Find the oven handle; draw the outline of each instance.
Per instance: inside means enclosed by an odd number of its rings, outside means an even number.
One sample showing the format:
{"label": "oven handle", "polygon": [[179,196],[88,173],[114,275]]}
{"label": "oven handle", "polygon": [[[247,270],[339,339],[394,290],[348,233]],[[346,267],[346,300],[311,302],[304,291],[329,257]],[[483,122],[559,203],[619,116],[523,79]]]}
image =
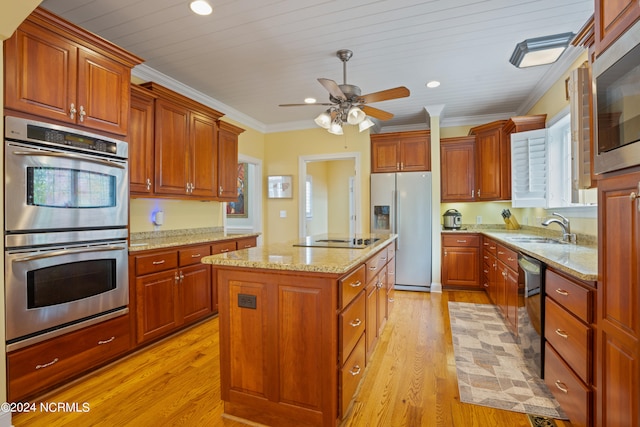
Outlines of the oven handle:
{"label": "oven handle", "polygon": [[64,153],[60,153],[41,151],[36,152],[26,151],[15,151],[11,154],[25,156],[44,156],[55,157],[68,158],[74,160],[78,160],[90,162],[106,166],[114,167],[122,169],[125,169],[125,166],[110,161],[92,158],[79,155]]}
{"label": "oven handle", "polygon": [[43,253],[38,254],[15,259],[13,262],[24,262],[48,258],[52,257],[61,256],[72,254],[93,252],[114,251],[125,250],[125,247],[115,246],[103,246],[105,247],[85,248],[67,249],[54,251]]}

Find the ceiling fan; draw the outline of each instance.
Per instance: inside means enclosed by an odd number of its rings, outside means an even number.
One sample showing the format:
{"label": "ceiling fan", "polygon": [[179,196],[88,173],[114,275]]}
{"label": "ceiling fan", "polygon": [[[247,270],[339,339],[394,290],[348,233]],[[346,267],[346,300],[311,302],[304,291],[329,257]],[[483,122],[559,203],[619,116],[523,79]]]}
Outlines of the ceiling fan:
{"label": "ceiling fan", "polygon": [[342,124],[346,122],[353,125],[359,125],[359,130],[362,131],[374,125],[374,123],[366,117],[370,116],[382,120],[388,120],[393,118],[393,114],[370,106],[366,104],[406,97],[410,95],[409,90],[403,86],[363,95],[361,95],[361,90],[358,86],[347,84],[346,69],[346,64],[353,54],[351,50],[343,49],[337,51],[336,55],[343,62],[343,84],[337,84],[334,80],[323,78],[317,79],[329,93],[329,103],[280,104],[281,107],[317,105],[330,106],[327,110],[315,118],[315,123],[335,134],[342,134]]}

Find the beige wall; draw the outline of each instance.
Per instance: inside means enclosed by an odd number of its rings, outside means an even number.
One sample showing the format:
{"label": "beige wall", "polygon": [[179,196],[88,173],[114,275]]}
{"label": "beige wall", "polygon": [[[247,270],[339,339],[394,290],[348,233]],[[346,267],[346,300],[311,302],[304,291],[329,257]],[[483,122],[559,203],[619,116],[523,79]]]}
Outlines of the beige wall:
{"label": "beige wall", "polygon": [[328,180],[328,162],[310,162],[307,166],[307,175],[311,177],[312,189],[312,217],[306,220],[305,235],[315,235],[327,232],[329,220],[328,219],[329,201],[328,196],[329,194],[328,189],[329,185]]}

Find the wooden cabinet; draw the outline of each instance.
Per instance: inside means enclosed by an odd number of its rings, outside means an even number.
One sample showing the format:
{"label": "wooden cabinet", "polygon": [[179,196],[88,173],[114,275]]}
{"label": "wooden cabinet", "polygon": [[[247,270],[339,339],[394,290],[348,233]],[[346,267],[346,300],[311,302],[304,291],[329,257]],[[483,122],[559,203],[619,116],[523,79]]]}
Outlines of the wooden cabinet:
{"label": "wooden cabinet", "polygon": [[593,357],[594,283],[583,282],[548,268],[545,274],[546,289],[545,296],[545,320],[544,335],[547,342],[545,348],[545,382],[571,420],[571,424],[577,426],[592,426],[594,421],[593,416]]}
{"label": "wooden cabinet", "polygon": [[371,173],[378,173],[420,171],[427,171],[431,170],[430,138],[430,131],[411,131],[407,132],[400,132],[371,135]]}
{"label": "wooden cabinet", "polygon": [[595,44],[596,56],[602,53],[631,26],[640,18],[640,3],[636,0],[618,0],[614,1],[596,0],[594,17],[595,25]]}
{"label": "wooden cabinet", "polygon": [[136,85],[131,85],[131,99],[130,122],[128,138],[129,150],[129,159],[130,193],[148,196],[154,194],[154,103],[155,95],[146,89]]}
{"label": "wooden cabinet", "polygon": [[491,239],[483,235],[482,242],[482,253],[481,257],[482,279],[482,284],[491,301],[494,305],[498,305],[497,278],[497,243]]}
{"label": "wooden cabinet", "polygon": [[596,389],[596,426],[640,426],[640,334],[640,276],[638,268],[640,253],[640,213],[638,197],[640,178],[640,171],[635,169],[625,174],[605,176],[598,181],[598,270],[599,280],[597,286]]}
{"label": "wooden cabinet", "polygon": [[5,108],[57,121],[62,124],[79,126],[95,131],[106,132],[118,135],[126,135],[128,131],[131,68],[143,60],[41,8],[37,8],[19,27],[10,39],[5,41]]}
{"label": "wooden cabinet", "polygon": [[518,336],[518,308],[523,306],[523,301],[519,298],[518,267],[518,253],[500,244],[497,244],[497,267],[496,286],[497,304],[514,335]]}
{"label": "wooden cabinet", "polygon": [[464,202],[475,201],[475,136],[461,137],[442,139],[440,148],[441,156],[441,202]]}
{"label": "wooden cabinet", "polygon": [[23,401],[28,397],[59,385],[70,380],[127,352],[131,347],[131,341],[129,331],[129,314],[122,316],[27,347],[7,354],[7,370],[8,402],[15,402]]}
{"label": "wooden cabinet", "polygon": [[[152,82],[141,84],[156,95],[154,119],[154,194],[158,196],[175,197],[187,199],[215,200],[218,195],[218,120],[223,114]],[[232,161],[237,165],[237,151],[235,151],[235,159],[225,158],[226,162]]]}
{"label": "wooden cabinet", "polygon": [[224,201],[233,201],[238,199],[238,176],[237,172],[238,154],[238,136],[245,130],[223,121],[218,121],[218,167],[217,171],[218,185],[217,195],[219,200]]}
{"label": "wooden cabinet", "polygon": [[453,287],[480,288],[480,270],[479,266],[480,236],[476,234],[464,233],[456,233],[450,234],[442,234],[442,286]]}
{"label": "wooden cabinet", "polygon": [[130,264],[135,270],[137,341],[139,343],[160,337],[182,326],[204,317],[212,312],[211,275],[210,266],[199,263],[202,257],[210,255],[210,245],[200,245],[168,250],[155,251],[133,256]]}
{"label": "wooden cabinet", "polygon": [[365,263],[366,297],[366,318],[367,322],[366,333],[366,341],[367,359],[371,356],[387,318],[387,305],[388,295],[387,278],[388,250],[385,248],[374,255]]}

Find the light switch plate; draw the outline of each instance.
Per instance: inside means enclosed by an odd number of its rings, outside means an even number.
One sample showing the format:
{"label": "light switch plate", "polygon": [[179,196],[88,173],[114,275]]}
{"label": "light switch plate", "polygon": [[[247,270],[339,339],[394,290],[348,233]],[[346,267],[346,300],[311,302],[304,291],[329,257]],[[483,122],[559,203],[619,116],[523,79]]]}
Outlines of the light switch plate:
{"label": "light switch plate", "polygon": [[285,218],[287,217],[287,213],[286,210],[281,210],[280,212],[280,216],[281,218]]}

